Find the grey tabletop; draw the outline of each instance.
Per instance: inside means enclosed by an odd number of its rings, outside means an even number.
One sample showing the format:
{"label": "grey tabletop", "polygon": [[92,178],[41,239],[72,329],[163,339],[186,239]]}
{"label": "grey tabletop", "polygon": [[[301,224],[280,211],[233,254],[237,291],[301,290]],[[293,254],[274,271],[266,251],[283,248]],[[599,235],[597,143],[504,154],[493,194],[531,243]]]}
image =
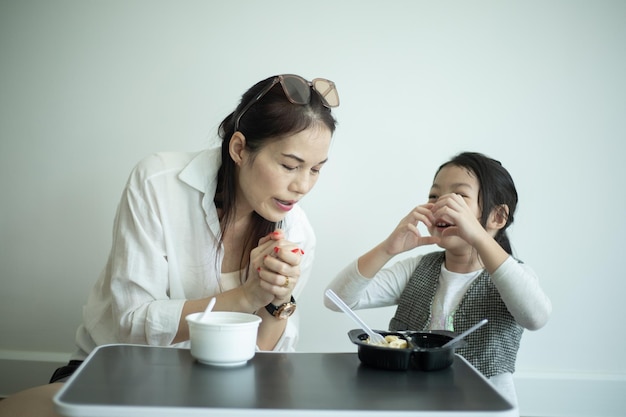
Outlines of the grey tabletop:
{"label": "grey tabletop", "polygon": [[499,415],[504,416],[515,415],[515,411],[471,365],[457,355],[451,368],[432,372],[410,371],[388,371],[366,367],[361,364],[356,353],[285,353],[259,352],[245,365],[234,368],[222,368],[200,364],[190,356],[190,350],[136,345],[110,345],[97,348],[54,398],[58,413],[68,416],[183,416],[204,415],[251,416],[302,415],[362,415],[365,411],[373,415]]}

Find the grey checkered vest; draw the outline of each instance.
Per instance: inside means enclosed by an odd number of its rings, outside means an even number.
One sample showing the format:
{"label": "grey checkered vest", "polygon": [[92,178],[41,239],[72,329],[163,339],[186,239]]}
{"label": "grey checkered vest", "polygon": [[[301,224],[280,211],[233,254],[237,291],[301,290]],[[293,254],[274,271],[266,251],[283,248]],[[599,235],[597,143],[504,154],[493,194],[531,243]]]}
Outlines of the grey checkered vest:
{"label": "grey checkered vest", "polygon": [[[517,324],[502,300],[497,289],[491,280],[489,274],[485,271],[473,282],[461,301],[453,318],[454,332],[462,332],[484,318],[488,318],[488,323],[466,337],[466,346],[456,350],[484,375],[490,377],[505,372],[515,372],[516,357],[524,328]],[[427,330],[430,322],[433,301],[437,287],[445,252],[440,251],[425,255],[419,263],[400,297],[397,309],[389,325],[390,331],[413,330]]]}

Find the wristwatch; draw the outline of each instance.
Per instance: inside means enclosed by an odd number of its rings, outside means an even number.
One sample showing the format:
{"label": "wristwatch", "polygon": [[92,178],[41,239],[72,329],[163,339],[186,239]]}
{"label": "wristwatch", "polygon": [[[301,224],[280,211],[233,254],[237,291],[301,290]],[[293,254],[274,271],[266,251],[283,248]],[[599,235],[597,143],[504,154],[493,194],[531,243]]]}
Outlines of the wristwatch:
{"label": "wristwatch", "polygon": [[270,314],[279,319],[286,319],[292,315],[296,309],[296,304],[295,300],[292,295],[290,301],[279,306],[276,306],[271,303],[265,306],[266,309]]}

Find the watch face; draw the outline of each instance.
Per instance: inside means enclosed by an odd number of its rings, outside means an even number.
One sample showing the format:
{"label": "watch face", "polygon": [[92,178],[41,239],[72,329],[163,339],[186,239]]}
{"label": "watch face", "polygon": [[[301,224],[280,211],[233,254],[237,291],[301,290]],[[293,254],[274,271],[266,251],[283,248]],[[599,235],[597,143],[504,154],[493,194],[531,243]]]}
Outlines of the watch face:
{"label": "watch face", "polygon": [[282,306],[281,307],[277,313],[277,317],[281,319],[285,319],[291,316],[295,310],[296,308],[296,304],[292,303],[287,303]]}

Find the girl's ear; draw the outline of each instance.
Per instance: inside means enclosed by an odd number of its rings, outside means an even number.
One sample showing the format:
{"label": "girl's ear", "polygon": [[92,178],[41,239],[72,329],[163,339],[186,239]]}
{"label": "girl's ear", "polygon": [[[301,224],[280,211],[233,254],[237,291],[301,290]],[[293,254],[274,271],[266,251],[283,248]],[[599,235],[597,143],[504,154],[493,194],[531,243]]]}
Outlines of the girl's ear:
{"label": "girl's ear", "polygon": [[509,210],[508,205],[502,204],[493,209],[490,216],[488,223],[488,227],[495,230],[499,230],[506,226],[508,220]]}
{"label": "girl's ear", "polygon": [[229,153],[235,164],[236,165],[240,165],[244,161],[246,149],[246,140],[244,135],[241,132],[237,131],[230,137],[229,148]]}

